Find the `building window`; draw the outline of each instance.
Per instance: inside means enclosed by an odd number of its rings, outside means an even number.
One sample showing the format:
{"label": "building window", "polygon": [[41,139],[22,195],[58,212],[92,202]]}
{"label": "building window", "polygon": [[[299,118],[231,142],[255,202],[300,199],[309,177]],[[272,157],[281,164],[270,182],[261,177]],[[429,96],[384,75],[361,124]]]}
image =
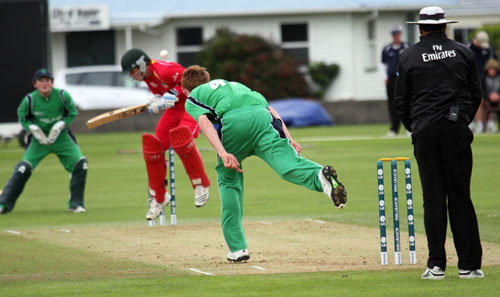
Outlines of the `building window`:
{"label": "building window", "polygon": [[281,26],[282,42],[299,42],[303,41],[307,42],[308,40],[307,24],[282,24]]}
{"label": "building window", "polygon": [[297,59],[301,65],[309,65],[309,55],[308,32],[308,23],[295,23],[293,24],[281,24],[281,44],[284,52],[289,55]]}
{"label": "building window", "polygon": [[92,65],[109,65],[115,63],[115,35],[114,31],[90,31],[88,32],[71,32],[67,33],[66,38],[67,66],[70,67]]}
{"label": "building window", "polygon": [[191,65],[196,64],[196,60],[198,52],[201,51],[202,45],[203,44],[202,29],[201,27],[188,27],[184,28],[177,28],[176,31],[177,57],[177,62],[183,66],[187,67]]}
{"label": "building window", "polygon": [[180,46],[186,46],[201,45],[202,43],[202,28],[200,27],[195,27],[193,28],[177,28],[176,32],[177,38],[177,45]]}
{"label": "building window", "polygon": [[178,63],[185,67],[187,67],[191,65],[195,65],[197,63],[196,61],[198,53],[199,52],[178,52]]}
{"label": "building window", "polygon": [[[416,33],[417,31],[418,26],[416,26],[412,24],[407,24],[407,26],[406,27],[408,36],[407,37],[407,42],[411,44],[415,44],[417,41]],[[406,17],[406,21],[413,21],[418,18],[418,15],[412,12],[408,12]]]}
{"label": "building window", "polygon": [[377,60],[376,35],[376,19],[371,19],[367,21],[367,28],[366,26],[367,32],[367,50],[365,58],[365,71],[369,72],[376,71],[377,69]]}
{"label": "building window", "polygon": [[466,44],[470,43],[469,42],[469,38],[468,38],[470,33],[476,29],[473,28],[457,28],[459,29],[454,29],[454,40],[461,43]]}

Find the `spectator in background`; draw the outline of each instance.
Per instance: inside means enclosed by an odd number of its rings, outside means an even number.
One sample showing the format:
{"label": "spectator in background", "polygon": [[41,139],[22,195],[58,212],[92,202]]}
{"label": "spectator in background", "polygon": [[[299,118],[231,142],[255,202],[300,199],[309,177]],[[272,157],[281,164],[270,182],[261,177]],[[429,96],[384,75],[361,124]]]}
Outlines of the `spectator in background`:
{"label": "spectator in background", "polygon": [[397,25],[392,28],[391,33],[393,41],[384,47],[382,53],[382,62],[388,100],[388,107],[391,124],[391,126],[387,136],[396,136],[399,132],[401,121],[394,107],[394,90],[396,78],[396,67],[400,54],[409,47],[408,43],[402,41],[401,37],[402,35],[402,29],[400,25]]}
{"label": "spectator in background", "polygon": [[496,111],[497,117],[497,121],[500,121],[500,77],[499,72],[500,66],[498,61],[494,59],[490,59],[486,64],[483,78],[482,82],[483,92],[483,111],[482,120],[483,126],[488,132],[493,133],[497,132],[498,130],[497,126],[491,118],[489,118],[489,114]]}
{"label": "spectator in background", "polygon": [[[483,31],[479,31],[471,41],[469,48],[473,51],[476,59],[478,72],[482,80],[485,72],[485,66],[488,60],[493,59],[498,61],[498,57],[493,47],[489,41],[489,37],[487,33]],[[475,116],[474,121],[469,127],[477,134],[481,133],[484,131],[482,111],[484,110],[483,103],[482,104]]]}

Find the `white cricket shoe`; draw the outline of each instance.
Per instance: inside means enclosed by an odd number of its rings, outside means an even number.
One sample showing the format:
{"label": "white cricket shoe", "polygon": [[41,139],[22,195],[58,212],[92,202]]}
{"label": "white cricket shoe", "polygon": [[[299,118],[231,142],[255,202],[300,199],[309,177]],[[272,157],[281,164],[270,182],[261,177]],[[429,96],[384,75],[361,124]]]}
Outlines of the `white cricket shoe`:
{"label": "white cricket shoe", "polygon": [[227,256],[227,259],[228,261],[237,262],[245,261],[250,259],[250,255],[248,249],[245,249],[241,250],[233,252],[230,251]]}
{"label": "white cricket shoe", "polygon": [[471,270],[465,270],[459,269],[459,278],[465,279],[478,278],[482,278],[484,277],[484,273],[479,269]]}
{"label": "white cricket shoe", "polygon": [[78,213],[85,213],[86,211],[86,209],[82,206],[81,205],[74,208],[72,207],[67,208],[68,213],[69,212]]}
{"label": "white cricket shoe", "polygon": [[441,280],[445,278],[444,272],[440,267],[436,266],[435,266],[431,269],[432,268],[427,268],[426,270],[422,275],[422,279]]}
{"label": "white cricket shoe", "polygon": [[389,130],[386,135],[388,137],[389,137],[393,138],[398,136],[394,131],[390,130]]}
{"label": "white cricket shoe", "polygon": [[146,218],[148,220],[155,220],[160,214],[164,207],[168,205],[171,199],[170,193],[166,192],[165,193],[165,198],[163,202],[162,203],[158,203],[155,198],[151,198],[150,201],[150,207],[147,213]]}
{"label": "white cricket shoe", "polygon": [[208,201],[209,197],[209,188],[201,185],[197,185],[195,188],[195,195],[194,202],[196,206],[197,207],[201,207],[205,205]]}

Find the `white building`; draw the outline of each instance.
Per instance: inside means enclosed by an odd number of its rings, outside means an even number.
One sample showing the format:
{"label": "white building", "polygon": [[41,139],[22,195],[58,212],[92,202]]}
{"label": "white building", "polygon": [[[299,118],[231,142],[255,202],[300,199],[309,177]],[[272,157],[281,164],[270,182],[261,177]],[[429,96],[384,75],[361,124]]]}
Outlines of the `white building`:
{"label": "white building", "polygon": [[403,25],[403,38],[411,43],[416,42],[418,34],[415,26],[405,25],[405,21],[417,19],[419,9],[425,6],[438,5],[447,10],[451,7],[458,7],[460,0],[417,0],[413,1],[395,0],[352,0],[325,1],[319,0],[255,1],[229,0],[212,1],[190,0],[179,1],[143,0],[49,0],[52,29],[52,67],[55,72],[59,69],[71,66],[95,64],[119,64],[121,55],[132,46],[142,48],[153,58],[159,58],[159,51],[166,48],[169,52],[169,59],[185,65],[192,64],[204,40],[211,38],[218,27],[227,27],[236,33],[257,34],[273,41],[301,59],[306,63],[317,62],[336,63],[340,65],[340,74],[325,97],[327,101],[350,100],[378,100],[386,98],[382,75],[377,68],[383,46],[391,41],[390,29],[397,24]]}
{"label": "white building", "polygon": [[484,25],[496,25],[500,24],[500,1],[496,0],[461,0],[457,6],[450,7],[447,11],[447,18],[457,20],[460,22],[452,26],[453,29],[450,36],[456,40],[462,42],[467,42],[467,39],[470,32]]}

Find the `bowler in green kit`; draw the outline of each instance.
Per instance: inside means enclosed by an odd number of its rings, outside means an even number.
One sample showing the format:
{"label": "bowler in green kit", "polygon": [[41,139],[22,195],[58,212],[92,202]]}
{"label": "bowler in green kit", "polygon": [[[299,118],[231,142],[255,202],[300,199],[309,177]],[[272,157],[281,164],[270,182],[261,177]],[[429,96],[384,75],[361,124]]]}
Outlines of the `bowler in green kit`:
{"label": "bowler in green kit", "polygon": [[[242,224],[243,212],[243,171],[240,165],[245,158],[255,155],[262,159],[284,179],[312,190],[325,193],[338,208],[343,208],[347,200],[347,193],[344,187],[337,179],[336,171],[330,166],[322,166],[300,156],[301,147],[292,138],[277,112],[269,106],[266,99],[259,93],[251,90],[242,84],[219,79],[210,81],[210,77],[205,68],[195,65],[184,70],[182,81],[183,91],[188,98],[185,104],[185,109],[198,123],[203,133],[219,156],[216,171],[219,175],[217,180],[221,198],[223,235],[230,251],[227,256],[228,261],[239,262],[250,258]],[[217,123],[221,126],[217,132],[213,123]]]}
{"label": "bowler in green kit", "polygon": [[67,211],[78,213],[85,212],[84,199],[84,191],[88,166],[87,159],[83,157],[74,137],[67,128],[74,120],[77,114],[76,108],[70,95],[63,90],[53,88],[53,78],[51,73],[45,69],[36,70],[33,80],[33,84],[36,90],[28,94],[22,101],[18,109],[19,120],[25,130],[31,133],[30,139],[22,160],[17,164],[11,177],[0,195],[0,214],[4,214],[12,211],[17,200],[24,188],[25,184],[40,161],[50,153],[56,154],[63,166],[70,174],[70,194]]}

